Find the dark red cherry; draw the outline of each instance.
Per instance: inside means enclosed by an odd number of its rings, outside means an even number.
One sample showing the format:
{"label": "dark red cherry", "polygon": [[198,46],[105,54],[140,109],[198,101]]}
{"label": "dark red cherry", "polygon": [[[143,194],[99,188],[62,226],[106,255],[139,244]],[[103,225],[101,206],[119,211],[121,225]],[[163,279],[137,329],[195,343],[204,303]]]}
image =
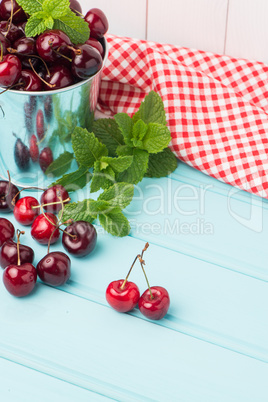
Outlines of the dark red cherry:
{"label": "dark red cherry", "polygon": [[17,82],[20,76],[21,72],[21,63],[19,59],[16,55],[8,54],[3,56],[2,61],[0,58],[0,86],[7,87],[11,86]]}
{"label": "dark red cherry", "polygon": [[60,232],[58,228],[56,230],[57,222],[57,217],[54,215],[50,213],[44,213],[46,214],[41,214],[36,217],[32,225],[31,232],[32,237],[38,242],[41,244],[48,244],[49,242],[50,237],[51,239],[50,243],[52,244],[55,243],[58,239],[60,235]]}
{"label": "dark red cherry", "polygon": [[10,43],[6,37],[1,33],[0,34],[0,49],[2,44],[2,51],[3,55],[6,55],[7,53],[7,49],[8,47],[9,49]]}
{"label": "dark red cherry", "polygon": [[44,115],[42,110],[40,109],[39,109],[36,115],[36,130],[39,141],[40,140],[44,137],[45,128],[44,123]]}
{"label": "dark red cherry", "polygon": [[84,18],[87,23],[88,23],[90,30],[90,36],[95,38],[97,39],[102,38],[107,31],[109,26],[108,21],[103,11],[97,8],[93,8],[87,12]]}
{"label": "dark red cherry", "polygon": [[45,172],[50,165],[53,161],[53,155],[52,151],[49,147],[45,147],[41,152],[39,156],[39,164],[43,172]]}
{"label": "dark red cherry", "polygon": [[91,253],[94,249],[96,245],[97,237],[97,233],[95,227],[91,223],[83,221],[77,221],[66,227],[64,234],[63,232],[62,242],[63,246],[67,252],[76,256],[77,257],[82,257]]}
{"label": "dark red cherry", "polygon": [[18,194],[15,201],[16,202],[19,198],[20,197],[18,188],[13,184],[8,181],[2,180],[0,182],[0,213],[7,213],[13,210],[15,208],[14,207],[11,202],[12,202],[13,198]]}
{"label": "dark red cherry", "polygon": [[13,239],[15,233],[15,229],[12,223],[8,220],[4,218],[0,218],[0,248],[3,244],[3,243],[7,241],[8,240]]}
{"label": "dark red cherry", "polygon": [[36,198],[29,196],[27,196],[22,198],[17,201],[13,211],[15,219],[21,224],[27,226],[31,225],[40,212],[40,209],[35,207],[39,207],[39,204]]}
{"label": "dark red cherry", "polygon": [[[17,264],[18,260],[17,243],[12,240],[7,240],[2,246],[1,250],[0,251],[0,265],[3,269],[7,267],[9,265]],[[28,246],[20,244],[19,245],[19,251],[21,264],[27,263],[32,263],[34,259],[34,253],[33,249]]]}
{"label": "dark red cherry", "polygon": [[87,44],[97,49],[101,55],[103,59],[104,54],[104,50],[102,45],[97,39],[93,38],[90,38],[84,43]]}
{"label": "dark red cherry", "polygon": [[66,254],[62,252],[57,251],[55,252],[51,252],[41,259],[37,265],[37,272],[40,279],[44,282],[52,286],[60,286],[66,283],[70,277],[71,273],[70,269],[71,263],[70,258]]}
{"label": "dark red cherry", "polygon": [[58,64],[56,64],[49,68],[49,74],[47,73],[45,77],[45,81],[49,84],[53,86],[46,89],[53,90],[59,89],[72,85],[74,82],[74,78],[70,70],[64,65]]}
{"label": "dark red cherry", "polygon": [[8,20],[11,16],[12,4],[13,2],[13,11],[12,22],[15,23],[19,23],[23,22],[27,20],[27,17],[25,13],[15,0],[2,0],[0,4],[0,19],[3,20]]}
{"label": "dark red cherry", "polygon": [[15,51],[21,55],[33,55],[37,54],[36,48],[35,39],[34,39],[30,37],[22,37],[15,42],[12,47],[13,51]]}
{"label": "dark red cherry", "polygon": [[[62,201],[69,199],[69,195],[67,191],[63,186],[59,185],[56,185],[49,188],[42,193],[40,203],[43,204],[53,204],[42,207],[48,212],[54,213],[58,213],[62,208],[62,204],[57,202],[61,201],[60,200],[61,197]],[[70,201],[67,201],[63,204],[66,204]]]}
{"label": "dark red cherry", "polygon": [[20,28],[13,24],[14,23],[9,24],[8,21],[1,21],[0,24],[0,32],[12,43],[14,42],[21,37],[24,36],[23,32]]}
{"label": "dark red cherry", "polygon": [[80,4],[77,0],[70,0],[70,7],[73,12],[77,15],[80,16],[82,13],[82,8]]}
{"label": "dark red cherry", "polygon": [[71,53],[67,46],[71,46],[71,42],[68,36],[63,32],[59,30],[50,30],[45,32],[38,36],[36,43],[36,48],[39,55],[42,59],[48,62],[52,62],[56,60],[61,57],[61,53],[67,56]]}
{"label": "dark red cherry", "polygon": [[25,70],[22,70],[20,76],[17,82],[23,84],[17,88],[20,90],[23,91],[41,91],[43,87],[43,84],[39,77],[31,70],[27,69],[23,69]]}
{"label": "dark red cherry", "polygon": [[101,68],[103,63],[102,58],[98,50],[87,44],[82,45],[78,45],[74,47],[80,51],[79,53],[75,53],[72,62],[72,73],[77,77],[81,79],[86,79],[98,72]]}
{"label": "dark red cherry", "polygon": [[24,170],[28,168],[29,167],[30,155],[28,147],[20,140],[22,139],[17,139],[15,143],[14,154],[14,158],[17,165],[19,169]]}
{"label": "dark red cherry", "polygon": [[170,305],[170,300],[169,295],[166,289],[162,287],[158,286],[152,286],[151,290],[153,297],[152,299],[149,289],[144,292],[140,298],[139,303],[139,308],[142,314],[148,318],[152,320],[159,320],[163,318],[167,313],[168,309]]}
{"label": "dark red cherry", "polygon": [[125,281],[122,279],[111,282],[108,286],[106,290],[106,299],[110,306],[114,308],[117,312],[128,312],[132,310],[136,306],[138,302],[140,297],[140,293],[138,288],[136,284],[127,280],[122,290],[122,286]]}
{"label": "dark red cherry", "polygon": [[11,295],[18,297],[22,297],[27,295],[32,292],[35,286],[37,278],[37,273],[35,267],[30,263],[25,263],[21,265],[12,264],[6,267],[3,274],[3,281],[6,288]]}
{"label": "dark red cherry", "polygon": [[39,158],[39,149],[36,136],[33,134],[30,138],[30,143],[29,148],[30,156],[33,162],[37,162]]}

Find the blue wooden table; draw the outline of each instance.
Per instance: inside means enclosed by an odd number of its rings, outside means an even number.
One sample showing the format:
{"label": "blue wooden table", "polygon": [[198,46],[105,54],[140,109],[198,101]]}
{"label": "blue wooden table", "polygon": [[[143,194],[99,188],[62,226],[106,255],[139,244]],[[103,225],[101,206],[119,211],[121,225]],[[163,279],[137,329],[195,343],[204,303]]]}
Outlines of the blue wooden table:
{"label": "blue wooden table", "polygon": [[[268,402],[268,288],[267,284],[268,276],[268,202],[219,182],[181,163],[171,176],[161,179],[144,179],[137,187],[134,200],[126,210],[133,229],[128,237],[119,239],[104,233],[98,225],[98,244],[93,254],[84,259],[72,258],[72,279],[59,290],[39,283],[31,296],[20,299],[13,298],[0,283],[0,319],[1,325],[0,348],[0,396],[2,402],[43,402],[104,401],[108,400],[133,401],[232,402]],[[141,251],[146,241],[151,244],[144,256],[151,285],[165,286],[170,293],[171,305],[168,315],[159,322],[148,321],[137,309],[128,314],[117,313],[108,306],[105,299],[105,289],[110,281],[124,277],[135,255]],[[22,241],[36,249],[36,263],[45,254],[46,248],[32,241],[28,227]],[[130,278],[139,286],[141,293],[146,289],[146,283],[138,264]],[[52,246],[52,250],[62,250],[61,243]],[[71,198],[80,198],[84,195],[80,192]],[[18,227],[11,214],[7,217]]]}

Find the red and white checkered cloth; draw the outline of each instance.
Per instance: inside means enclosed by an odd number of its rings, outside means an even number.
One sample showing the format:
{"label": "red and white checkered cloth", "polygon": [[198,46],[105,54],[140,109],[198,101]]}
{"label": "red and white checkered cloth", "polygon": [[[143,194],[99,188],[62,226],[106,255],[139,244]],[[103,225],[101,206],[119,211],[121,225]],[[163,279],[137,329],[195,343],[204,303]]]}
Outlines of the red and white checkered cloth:
{"label": "red and white checkered cloth", "polygon": [[209,175],[227,183],[268,199],[268,67],[261,63],[170,45],[107,35],[109,46],[109,57],[103,72],[98,108],[104,113],[110,115],[120,112],[132,114],[138,109],[139,105],[149,91],[153,90],[160,94],[164,102],[168,124],[172,137],[170,146],[179,159]]}

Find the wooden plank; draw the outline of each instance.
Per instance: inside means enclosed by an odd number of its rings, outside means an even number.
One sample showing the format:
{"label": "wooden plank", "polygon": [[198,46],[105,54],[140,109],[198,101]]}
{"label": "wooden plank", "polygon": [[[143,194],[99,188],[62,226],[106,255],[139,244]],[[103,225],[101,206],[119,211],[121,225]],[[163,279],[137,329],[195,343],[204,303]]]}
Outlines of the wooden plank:
{"label": "wooden plank", "polygon": [[88,0],[81,0],[80,3],[83,9],[84,13],[91,8],[98,8],[102,10],[106,15],[108,19],[109,23],[109,33],[121,36],[125,36],[137,38],[141,39],[145,39],[146,33],[146,0],[137,0],[134,2],[130,0],[112,0],[114,1],[106,0],[98,0],[96,3],[92,2],[89,4]]}
{"label": "wooden plank", "polygon": [[161,0],[148,0],[148,40],[156,41],[164,43],[169,43],[181,46],[195,48],[215,52],[222,53],[224,49],[224,44],[227,9],[227,0],[186,0],[169,0],[164,2]]}
{"label": "wooden plank", "polygon": [[268,34],[267,16],[268,14],[268,2],[264,0],[230,0],[229,5],[226,46],[225,53],[232,56],[257,60],[262,61],[267,64],[268,62],[268,47],[266,38]]}

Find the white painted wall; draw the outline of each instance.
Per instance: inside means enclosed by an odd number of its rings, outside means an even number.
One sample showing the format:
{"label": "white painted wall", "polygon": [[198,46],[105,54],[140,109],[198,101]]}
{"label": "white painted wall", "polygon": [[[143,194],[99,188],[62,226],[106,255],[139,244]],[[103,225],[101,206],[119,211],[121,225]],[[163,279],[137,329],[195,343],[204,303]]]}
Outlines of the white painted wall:
{"label": "white painted wall", "polygon": [[93,7],[101,8],[106,14],[110,24],[109,32],[118,35],[169,43],[187,47],[191,47],[214,52],[227,54],[232,56],[258,60],[268,64],[268,0],[146,0],[99,0],[95,2],[90,0],[80,0],[84,12]]}

